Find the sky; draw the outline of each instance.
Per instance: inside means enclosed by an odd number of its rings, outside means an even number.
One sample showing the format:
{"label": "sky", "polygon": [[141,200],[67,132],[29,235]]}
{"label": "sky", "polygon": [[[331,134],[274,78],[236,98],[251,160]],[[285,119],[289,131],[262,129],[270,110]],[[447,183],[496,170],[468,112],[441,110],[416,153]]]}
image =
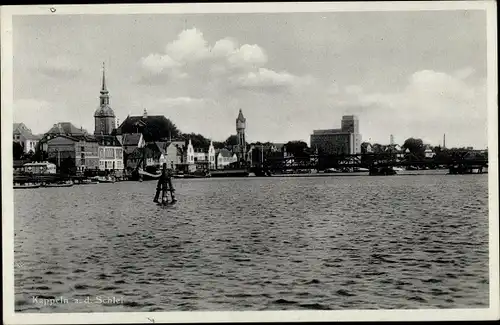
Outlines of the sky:
{"label": "sky", "polygon": [[95,129],[93,115],[98,106],[103,61],[106,67],[106,81],[110,95],[110,103],[120,123],[129,115],[141,115],[146,108],[148,115],[164,115],[173,121],[183,133],[200,133],[215,141],[222,141],[235,132],[235,120],[241,108],[247,120],[246,138],[248,142],[262,141],[283,142],[300,139],[309,143],[312,130],[339,128],[342,115],[357,115],[363,141],[388,145],[391,133],[396,143],[402,144],[407,137],[417,137],[432,145],[440,145],[446,133],[446,145],[485,148],[487,144],[486,76],[487,72],[486,11],[457,10],[451,11],[204,14],[63,15],[13,16],[14,122],[23,122],[35,133],[45,133],[54,123],[68,121],[91,132]]}

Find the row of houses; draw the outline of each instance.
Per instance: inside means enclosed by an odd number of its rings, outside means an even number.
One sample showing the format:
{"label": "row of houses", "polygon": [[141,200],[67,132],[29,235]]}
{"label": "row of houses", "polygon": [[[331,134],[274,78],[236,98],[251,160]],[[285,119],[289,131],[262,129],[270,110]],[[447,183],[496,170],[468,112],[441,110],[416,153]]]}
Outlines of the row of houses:
{"label": "row of houses", "polygon": [[109,135],[99,134],[90,134],[82,128],[78,128],[69,122],[62,122],[56,124],[42,136],[33,137],[28,127],[22,123],[14,123],[14,141],[18,141],[23,146],[25,153],[41,150],[44,154],[43,158],[53,162],[61,169],[72,169],[77,172],[83,172],[87,170],[99,170],[113,173],[118,176],[126,170],[132,170],[138,167],[159,166],[166,162],[169,167],[179,171],[192,172],[198,169],[206,169],[211,170],[224,168],[238,160],[236,154],[227,149],[216,150],[211,142],[207,148],[195,148],[190,140],[184,141],[171,140],[165,141],[146,141],[143,133],[139,132]]}
{"label": "row of houses", "polygon": [[[361,153],[376,153],[389,152],[398,153],[403,156],[406,153],[410,153],[410,150],[408,148],[404,149],[403,147],[398,144],[382,145],[373,145],[369,143],[364,143],[361,147]],[[433,147],[429,145],[424,145],[424,153],[426,158],[433,158],[436,154],[436,153]]]}
{"label": "row of houses", "polygon": [[[198,169],[222,169],[237,162],[252,162],[263,158],[263,151],[270,152],[277,152],[281,150],[272,145],[264,150],[262,145],[257,148],[247,145],[245,138],[246,120],[240,108],[236,122],[237,142],[235,146],[216,150],[212,143],[203,148],[195,148],[190,139],[176,140],[171,140],[171,131],[176,129],[174,124],[164,116],[158,115],[148,115],[145,108],[143,115],[133,116],[128,116],[119,126],[114,111],[110,105],[110,96],[106,82],[105,68],[103,63],[102,78],[99,94],[99,105],[94,112],[94,131],[92,135],[81,127],[77,128],[70,122],[55,123],[52,128],[42,136],[36,136],[22,123],[14,123],[14,140],[21,144],[25,153],[36,152],[37,159],[53,161],[60,170],[65,169],[77,171],[96,170],[111,172],[118,174],[141,167],[158,166],[166,162],[169,167],[179,171],[192,172]],[[259,154],[253,156],[254,151]]]}

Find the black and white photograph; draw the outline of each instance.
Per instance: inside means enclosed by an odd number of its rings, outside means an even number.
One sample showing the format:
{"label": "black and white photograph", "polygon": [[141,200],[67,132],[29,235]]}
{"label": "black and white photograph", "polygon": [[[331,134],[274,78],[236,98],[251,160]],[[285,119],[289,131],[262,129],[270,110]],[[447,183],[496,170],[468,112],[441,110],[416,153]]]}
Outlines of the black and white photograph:
{"label": "black and white photograph", "polygon": [[3,298],[4,324],[120,323],[357,320],[480,320],[499,319],[497,29],[495,1],[412,2],[135,4],[1,6],[2,91],[2,155]]}

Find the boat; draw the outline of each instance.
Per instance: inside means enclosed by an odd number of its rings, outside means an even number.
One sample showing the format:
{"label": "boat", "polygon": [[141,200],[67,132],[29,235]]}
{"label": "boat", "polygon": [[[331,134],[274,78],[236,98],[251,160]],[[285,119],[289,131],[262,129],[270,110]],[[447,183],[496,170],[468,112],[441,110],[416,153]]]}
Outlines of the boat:
{"label": "boat", "polygon": [[67,182],[57,183],[47,183],[42,186],[44,187],[71,187],[75,184],[71,181],[65,181]]}
{"label": "boat", "polygon": [[210,172],[210,176],[213,177],[248,177],[249,175],[249,171],[245,169],[227,169],[225,170],[215,170]]}
{"label": "boat", "polygon": [[97,184],[99,183],[97,179],[84,179],[79,183],[83,185],[86,184]]}
{"label": "boat", "polygon": [[109,176],[105,176],[107,177],[98,177],[98,182],[103,183],[114,183],[115,181],[115,179]]}
{"label": "boat", "polygon": [[370,177],[371,176],[373,176],[380,175],[378,176],[385,175],[397,175],[397,172],[393,169],[390,167],[372,167],[369,172]]}
{"label": "boat", "polygon": [[174,174],[173,177],[174,178],[184,178],[184,176],[185,176],[183,172],[178,172]]}
{"label": "boat", "polygon": [[16,189],[29,189],[38,188],[42,185],[40,184],[20,184],[12,186],[14,187],[12,188]]}
{"label": "boat", "polygon": [[338,169],[334,168],[328,168],[324,170],[324,173],[341,173],[342,171]]}

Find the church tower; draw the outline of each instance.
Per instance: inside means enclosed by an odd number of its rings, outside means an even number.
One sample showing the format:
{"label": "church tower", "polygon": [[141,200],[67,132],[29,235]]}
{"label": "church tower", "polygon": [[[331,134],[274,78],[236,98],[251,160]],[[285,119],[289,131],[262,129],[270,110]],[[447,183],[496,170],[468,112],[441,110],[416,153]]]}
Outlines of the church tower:
{"label": "church tower", "polygon": [[109,93],[106,87],[105,76],[105,68],[103,62],[102,86],[100,92],[100,106],[95,112],[94,116],[95,120],[95,128],[94,135],[110,135],[116,127],[115,122],[115,115],[113,110],[109,105]]}
{"label": "church tower", "polygon": [[237,155],[239,160],[243,159],[244,161],[246,158],[246,141],[245,136],[246,120],[243,115],[242,111],[240,108],[239,113],[239,114],[236,120],[237,142]]}

